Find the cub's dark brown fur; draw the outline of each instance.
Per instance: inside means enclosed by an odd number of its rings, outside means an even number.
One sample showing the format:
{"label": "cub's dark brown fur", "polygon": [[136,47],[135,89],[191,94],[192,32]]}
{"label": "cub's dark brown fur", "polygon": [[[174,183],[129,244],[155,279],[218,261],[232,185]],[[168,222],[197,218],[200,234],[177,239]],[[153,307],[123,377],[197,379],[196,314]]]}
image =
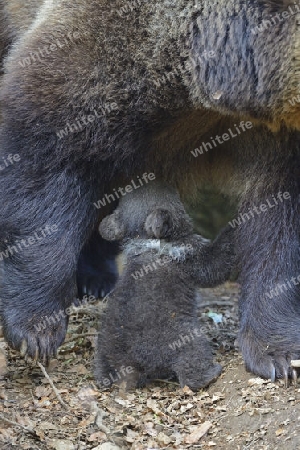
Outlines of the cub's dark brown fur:
{"label": "cub's dark brown fur", "polygon": [[213,362],[211,350],[207,340],[202,333],[197,313],[197,287],[213,286],[228,278],[234,263],[233,229],[229,226],[213,244],[193,233],[191,222],[183,207],[175,190],[158,183],[153,183],[123,197],[118,207],[112,215],[106,217],[100,224],[100,233],[106,240],[123,239],[126,258],[125,268],[114,290],[109,296],[106,310],[101,320],[95,359],[96,378],[100,387],[106,387],[115,382],[127,382],[127,388],[139,387],[152,379],[176,375],[182,388],[186,385],[195,390],[207,385],[221,373],[221,366]]}
{"label": "cub's dark brown fur", "polygon": [[[99,293],[110,289],[115,277],[112,258],[98,256],[103,244],[96,243],[95,228],[108,211],[97,202],[135,180],[145,172],[154,172],[157,178],[170,182],[189,196],[202,184],[212,183],[223,192],[239,197],[239,216],[256,207],[260,211],[236,227],[236,250],[239,260],[241,289],[239,342],[247,368],[260,376],[274,378],[291,376],[290,359],[300,358],[300,303],[298,286],[293,284],[271,299],[267,295],[274,287],[298,276],[300,268],[299,223],[300,166],[299,143],[299,27],[295,2],[276,0],[198,0],[162,0],[127,2],[120,0],[89,0],[33,1],[0,0],[1,44],[5,55],[1,85],[1,121],[0,140],[1,156],[20,154],[20,163],[11,165],[0,172],[0,235],[5,275],[0,294],[5,337],[13,348],[27,350],[28,355],[50,357],[64,339],[67,324],[65,319],[37,333],[36,325],[45,318],[67,308],[76,292],[76,269],[79,291],[94,290]],[[18,247],[17,243],[28,241],[39,229],[56,224],[58,232],[33,245]],[[285,190],[291,198],[261,212],[260,205]]]}

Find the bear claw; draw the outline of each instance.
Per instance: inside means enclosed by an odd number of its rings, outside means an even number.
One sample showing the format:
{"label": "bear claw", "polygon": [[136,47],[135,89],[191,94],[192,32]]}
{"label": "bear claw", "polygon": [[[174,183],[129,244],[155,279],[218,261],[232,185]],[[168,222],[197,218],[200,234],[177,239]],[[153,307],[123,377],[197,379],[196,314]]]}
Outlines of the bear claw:
{"label": "bear claw", "polygon": [[23,340],[22,341],[20,349],[20,355],[23,357],[25,357],[27,352],[28,346],[27,342],[25,339]]}
{"label": "bear claw", "polygon": [[48,364],[51,359],[56,356],[58,347],[63,343],[66,334],[68,322],[68,317],[61,318],[54,323],[48,323],[44,317],[51,317],[50,313],[41,317],[35,316],[35,321],[33,322],[31,318],[24,317],[21,324],[19,320],[7,322],[6,313],[3,314],[3,324],[4,336],[10,347],[19,352],[21,356],[29,363],[34,363],[39,360]]}
{"label": "bear claw", "polygon": [[270,375],[271,382],[272,382],[274,383],[276,379],[276,370],[274,365],[273,364],[271,371],[271,377]]}
{"label": "bear claw", "polygon": [[293,383],[296,387],[297,386],[298,380],[298,375],[296,369],[293,368],[292,371],[292,377]]}
{"label": "bear claw", "polygon": [[[270,379],[272,383],[281,378],[287,388],[290,381],[296,385],[298,377],[297,369],[297,356],[299,356],[299,348],[297,347],[288,351],[283,348],[279,348],[273,343],[267,345],[253,337],[253,333],[241,333],[238,339],[238,344],[244,359],[246,370],[266,379]],[[286,344],[286,348],[291,348],[291,345]]]}

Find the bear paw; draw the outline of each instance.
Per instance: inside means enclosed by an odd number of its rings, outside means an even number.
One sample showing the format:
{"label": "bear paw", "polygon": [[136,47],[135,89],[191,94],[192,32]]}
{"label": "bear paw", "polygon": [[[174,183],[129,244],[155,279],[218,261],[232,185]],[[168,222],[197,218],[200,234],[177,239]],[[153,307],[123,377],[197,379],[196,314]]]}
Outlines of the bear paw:
{"label": "bear paw", "polygon": [[180,385],[182,389],[186,384],[191,390],[196,391],[207,386],[217,380],[220,375],[222,371],[222,366],[217,363],[212,364],[208,363],[205,369],[202,366],[197,370],[196,366],[194,369],[190,367],[187,371],[181,369],[177,370],[177,374]]}
{"label": "bear paw", "polygon": [[106,261],[106,267],[103,267],[102,270],[91,267],[87,268],[83,271],[78,271],[77,276],[77,280],[78,294],[79,298],[83,298],[86,295],[93,295],[94,297],[99,299],[104,297],[112,290],[116,283],[118,277],[116,267],[114,261],[111,261],[111,268]]}
{"label": "bear paw", "polygon": [[46,315],[31,314],[30,317],[21,315],[19,311],[14,312],[10,309],[8,314],[3,314],[3,323],[4,335],[10,347],[20,352],[26,359],[30,358],[34,361],[40,360],[47,365],[52,357],[55,357],[59,346],[63,343],[66,334],[68,322],[68,316],[62,317],[57,313]]}
{"label": "bear paw", "polygon": [[173,222],[171,213],[167,210],[161,209],[158,208],[148,215],[145,224],[145,229],[148,237],[150,238],[163,239],[168,238],[172,230],[173,226]]}
{"label": "bear paw", "polygon": [[286,349],[280,347],[280,339],[278,339],[278,346],[274,345],[274,341],[272,344],[265,344],[261,342],[250,333],[241,333],[238,339],[237,343],[242,353],[245,364],[246,370],[255,374],[263,378],[270,379],[273,383],[277,379],[283,379],[287,387],[290,379],[292,379],[295,384],[297,381],[297,370],[291,366],[291,361],[300,358],[300,353],[299,344],[297,349],[293,348],[293,346],[286,346]]}

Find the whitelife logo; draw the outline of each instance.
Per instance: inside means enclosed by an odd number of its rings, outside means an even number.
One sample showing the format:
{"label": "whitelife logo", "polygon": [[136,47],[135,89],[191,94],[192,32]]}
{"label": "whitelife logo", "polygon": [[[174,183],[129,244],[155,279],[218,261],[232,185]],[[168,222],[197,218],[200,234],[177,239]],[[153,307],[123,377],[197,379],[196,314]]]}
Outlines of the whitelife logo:
{"label": "whitelife logo", "polygon": [[247,122],[241,121],[239,125],[240,126],[234,125],[234,131],[230,127],[226,132],[221,135],[223,136],[216,135],[213,139],[213,137],[210,138],[212,143],[208,142],[202,142],[199,148],[192,150],[191,153],[194,157],[198,157],[200,155],[204,154],[204,151],[207,152],[215,147],[215,148],[227,141],[234,138],[252,128],[253,126],[252,122],[248,121]]}
{"label": "whitelife logo", "polygon": [[138,175],[136,180],[131,179],[131,183],[124,188],[120,187],[117,189],[113,189],[113,193],[107,194],[101,199],[92,204],[98,209],[99,209],[113,202],[130,193],[134,190],[138,189],[149,182],[155,180],[156,177],[154,173],[144,173],[141,178]]}

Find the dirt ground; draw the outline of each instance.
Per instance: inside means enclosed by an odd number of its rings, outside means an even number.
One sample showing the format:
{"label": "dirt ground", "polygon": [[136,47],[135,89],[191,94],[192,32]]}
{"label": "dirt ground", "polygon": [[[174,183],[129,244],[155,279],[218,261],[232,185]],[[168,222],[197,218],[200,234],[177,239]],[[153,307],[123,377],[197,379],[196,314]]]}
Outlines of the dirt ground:
{"label": "dirt ground", "polygon": [[[224,371],[217,381],[208,388],[194,393],[187,388],[181,389],[175,382],[157,381],[146,388],[127,393],[116,387],[104,392],[99,391],[93,381],[92,365],[97,319],[94,306],[78,310],[71,318],[66,342],[60,349],[58,358],[52,361],[45,375],[41,366],[30,367],[16,353],[7,349],[3,339],[1,343],[0,364],[0,448],[4,450],[13,449],[96,450],[141,449],[207,449],[211,448],[241,450],[296,450],[300,449],[300,388],[292,386],[285,388],[282,382],[273,383],[256,377],[246,372],[241,359],[234,346],[238,325],[237,300],[238,288],[236,284],[229,283],[219,288],[201,290],[201,304],[199,313],[216,352],[216,359],[224,366]],[[4,353],[7,360],[5,365]]]}

